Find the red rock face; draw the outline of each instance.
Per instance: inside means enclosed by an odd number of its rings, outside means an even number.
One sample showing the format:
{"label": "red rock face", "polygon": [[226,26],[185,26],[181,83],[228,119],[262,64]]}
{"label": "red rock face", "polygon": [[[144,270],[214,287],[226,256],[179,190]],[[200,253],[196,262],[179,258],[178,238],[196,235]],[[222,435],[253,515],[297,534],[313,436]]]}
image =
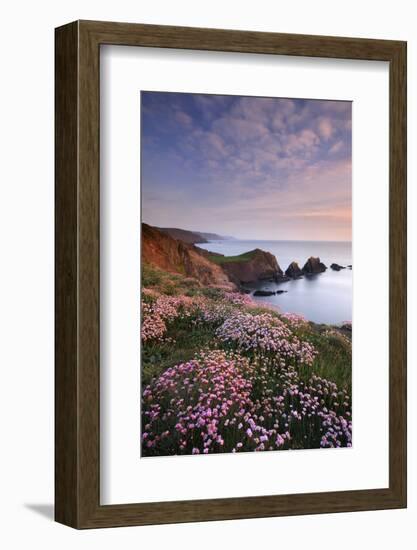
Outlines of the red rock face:
{"label": "red rock face", "polygon": [[230,288],[231,290],[236,287],[229,279],[225,272],[217,265],[209,260],[193,246],[173,238],[153,227],[143,223],[141,239],[142,247],[142,261],[158,267],[168,272],[181,274],[195,278],[205,285],[221,286]]}
{"label": "red rock face", "polygon": [[268,252],[263,251],[259,249],[255,249],[247,254],[250,255],[250,259],[237,262],[226,262],[222,263],[222,267],[232,280],[238,283],[252,283],[260,280],[273,279],[277,279],[278,280],[283,277],[283,273],[274,255]]}

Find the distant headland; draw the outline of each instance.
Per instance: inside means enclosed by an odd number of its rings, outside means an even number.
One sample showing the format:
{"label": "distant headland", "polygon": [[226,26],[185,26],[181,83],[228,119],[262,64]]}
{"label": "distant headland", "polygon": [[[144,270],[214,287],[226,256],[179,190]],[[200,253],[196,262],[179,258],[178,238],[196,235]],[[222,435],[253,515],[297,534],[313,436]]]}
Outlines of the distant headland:
{"label": "distant headland", "polygon": [[219,234],[197,231],[191,231],[178,228],[165,228],[155,227],[160,231],[176,239],[178,239],[189,244],[198,244],[207,243],[211,241],[232,240],[234,239],[234,237],[218,235]]}

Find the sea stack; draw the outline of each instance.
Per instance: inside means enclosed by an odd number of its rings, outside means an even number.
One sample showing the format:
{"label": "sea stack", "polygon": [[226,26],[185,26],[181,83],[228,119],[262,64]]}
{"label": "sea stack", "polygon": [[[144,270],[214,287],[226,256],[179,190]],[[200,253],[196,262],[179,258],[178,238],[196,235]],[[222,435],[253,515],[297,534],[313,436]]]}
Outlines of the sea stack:
{"label": "sea stack", "polygon": [[292,279],[295,279],[300,277],[304,274],[303,273],[299,266],[297,262],[293,261],[288,267],[285,272],[286,276]]}
{"label": "sea stack", "polygon": [[343,269],[345,269],[345,267],[340,265],[336,263],[332,263],[330,267],[331,269],[335,271],[339,271]]}
{"label": "sea stack", "polygon": [[320,260],[320,258],[316,257],[310,257],[305,264],[302,271],[306,274],[316,274],[324,272],[327,268]]}

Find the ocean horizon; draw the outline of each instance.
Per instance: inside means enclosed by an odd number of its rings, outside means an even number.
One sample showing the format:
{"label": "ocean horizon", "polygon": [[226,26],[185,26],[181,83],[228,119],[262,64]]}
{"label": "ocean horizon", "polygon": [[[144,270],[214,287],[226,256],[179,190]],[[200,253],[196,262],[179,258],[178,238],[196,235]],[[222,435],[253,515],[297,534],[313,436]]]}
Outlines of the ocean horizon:
{"label": "ocean horizon", "polygon": [[253,290],[259,289],[272,290],[285,290],[285,293],[267,297],[253,297],[260,303],[267,303],[271,304],[282,312],[298,313],[304,316],[310,321],[337,325],[352,319],[352,269],[345,269],[338,271],[333,271],[330,266],[333,262],[345,267],[352,264],[352,241],[265,240],[250,240],[230,239],[212,241],[198,244],[198,247],[227,256],[235,256],[254,249],[259,248],[274,255],[281,268],[284,272],[292,261],[296,261],[301,269],[310,256],[318,257],[328,268],[324,273],[282,283],[264,282],[251,286]]}

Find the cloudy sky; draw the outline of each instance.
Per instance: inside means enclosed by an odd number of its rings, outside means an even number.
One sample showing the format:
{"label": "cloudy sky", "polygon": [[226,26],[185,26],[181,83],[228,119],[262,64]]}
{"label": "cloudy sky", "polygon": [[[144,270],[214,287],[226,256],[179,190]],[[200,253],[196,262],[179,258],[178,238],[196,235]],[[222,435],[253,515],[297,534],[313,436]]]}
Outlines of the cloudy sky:
{"label": "cloudy sky", "polygon": [[141,92],[141,173],[143,221],[152,225],[218,233],[244,239],[297,240],[351,240],[351,102],[150,92]]}

